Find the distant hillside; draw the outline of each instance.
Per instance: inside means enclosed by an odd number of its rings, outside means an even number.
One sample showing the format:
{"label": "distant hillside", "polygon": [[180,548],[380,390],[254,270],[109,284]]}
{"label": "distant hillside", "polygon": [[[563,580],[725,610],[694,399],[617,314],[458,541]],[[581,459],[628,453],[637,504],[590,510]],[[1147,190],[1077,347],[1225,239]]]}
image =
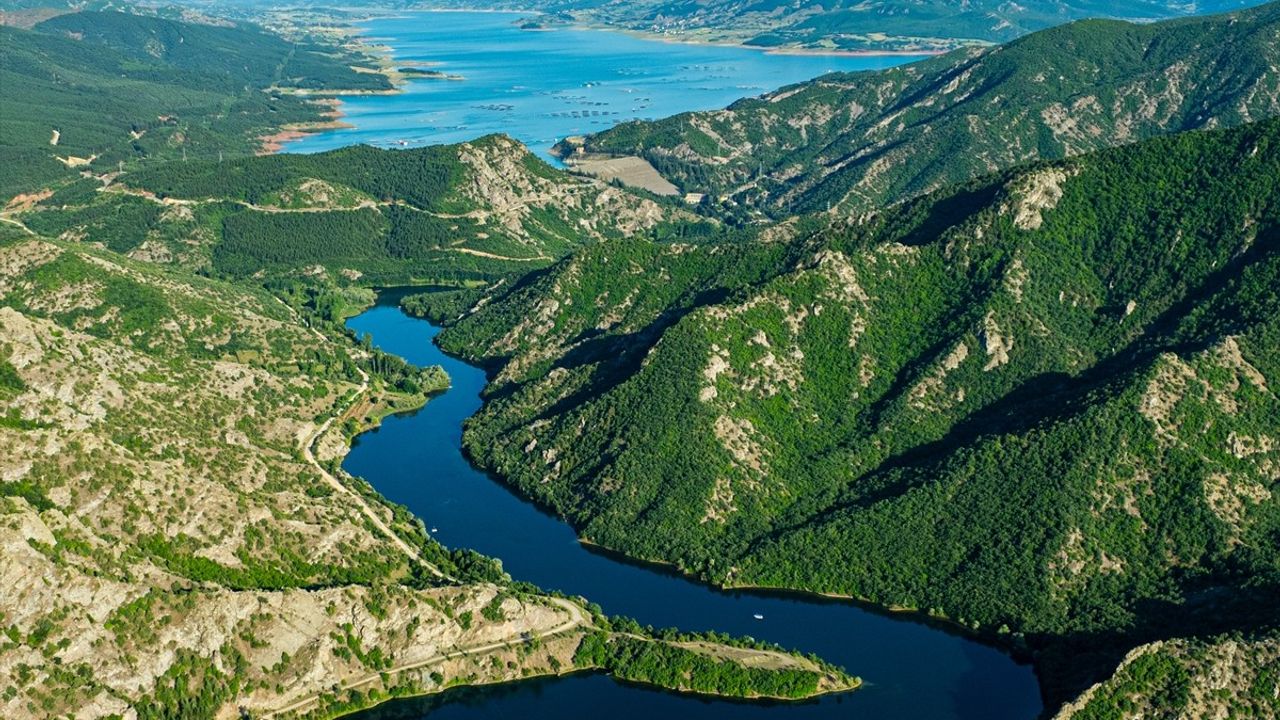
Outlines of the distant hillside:
{"label": "distant hillside", "polygon": [[391,87],[383,75],[356,72],[348,66],[356,60],[325,47],[297,46],[252,26],[218,27],[112,12],[60,14],[27,30],[0,27],[0,99],[6,107],[23,110],[0,114],[0,162],[10,169],[0,181],[0,200],[90,170],[114,170],[118,163],[181,157],[200,158],[250,154],[261,146],[260,137],[288,124],[326,121],[329,107],[277,92],[263,92],[269,88],[386,90]]}
{"label": "distant hillside", "polygon": [[136,61],[162,64],[165,72],[195,73],[204,82],[215,82],[230,89],[241,89],[246,83],[262,89],[271,86],[310,89],[390,89],[387,79],[379,74],[357,72],[350,67],[368,59],[340,52],[337,48],[294,43],[249,24],[208,25],[114,12],[80,12],[56,16],[35,26],[36,32],[67,37],[112,50]]}
{"label": "distant hillside", "polygon": [[763,47],[885,51],[950,50],[962,45],[1008,41],[1026,33],[1087,17],[1148,21],[1233,10],[1258,4],[1255,0],[1214,0],[1186,3],[1169,0],[1129,0],[1123,3],[1100,0],[1030,0],[1016,3],[997,0],[821,0],[630,0],[626,2],[601,2],[597,0],[538,0],[534,2],[464,2],[466,6],[522,9],[533,7],[551,12],[537,21],[553,24],[566,17],[685,39],[736,42]]}
{"label": "distant hillside", "polygon": [[834,209],[854,214],[1033,159],[1063,157],[1180,130],[1234,125],[1280,115],[1280,4],[1274,3],[1235,14],[1140,25],[1111,21],[1087,21],[1039,32],[997,48],[963,50],[932,60],[885,71],[830,75],[736,104],[723,111],[688,113],[659,121],[626,123],[587,139],[587,151],[642,155],[684,191],[705,192],[773,215]]}
{"label": "distant hillside", "polygon": [[233,277],[330,273],[382,284],[432,281],[456,283],[491,278],[544,266],[585,242],[634,234],[657,236],[707,231],[711,226],[680,209],[666,207],[596,181],[577,178],[551,168],[518,143],[504,136],[490,136],[470,143],[391,151],[361,145],[316,155],[278,155],[214,162],[169,162],[118,177],[105,186],[97,179],[83,179],[42,199],[20,219],[41,234],[99,242],[116,251],[151,260],[176,263]]}
{"label": "distant hillside", "polygon": [[1275,610],[1249,593],[1273,592],[1280,579],[1280,354],[1280,120],[1224,131],[1186,133],[989,177],[826,229],[801,219],[763,231],[757,241],[683,245],[619,242],[588,247],[458,319],[441,337],[443,347],[494,363],[498,373],[464,439],[477,461],[570,519],[585,538],[639,558],[670,561],[716,583],[819,590],[932,613],[1039,649],[1055,694],[1077,687],[1143,638],[1256,620],[1250,614]]}

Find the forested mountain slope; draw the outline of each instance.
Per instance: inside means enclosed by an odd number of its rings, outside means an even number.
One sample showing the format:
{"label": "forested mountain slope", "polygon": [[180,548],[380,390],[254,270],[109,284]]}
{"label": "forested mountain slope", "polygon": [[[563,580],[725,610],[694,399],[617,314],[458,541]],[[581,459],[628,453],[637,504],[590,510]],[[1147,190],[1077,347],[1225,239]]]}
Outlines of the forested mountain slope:
{"label": "forested mountain slope", "polygon": [[[814,231],[810,221],[787,222],[754,241],[688,245],[621,242],[590,246],[456,320],[440,338],[445,348],[490,361],[498,373],[464,439],[477,461],[570,519],[586,538],[637,557],[667,560],[717,583],[807,589],[941,614],[979,630],[1009,632],[1048,654],[1079,646],[1058,671],[1097,671],[1083,652],[1132,647],[1138,640],[1209,621],[1252,622],[1254,592],[1274,592],[1280,566],[1280,402],[1275,393],[1280,374],[1280,121],[1229,130],[1180,134],[1051,164],[1033,165],[944,190],[904,205]],[[1241,607],[1199,612],[1233,597]]]}
{"label": "forested mountain slope", "polygon": [[204,159],[251,154],[261,146],[260,137],[286,124],[324,121],[330,107],[278,92],[265,92],[270,88],[321,90],[343,88],[377,91],[391,88],[384,75],[355,72],[350,66],[362,59],[333,48],[295,44],[251,26],[217,27],[111,12],[82,12],[57,16],[28,30],[0,27],[0,97],[7,111],[0,115],[0,160],[8,169],[0,183],[0,201],[87,170],[115,170],[118,163],[184,157]]}
{"label": "forested mountain slope", "polygon": [[86,239],[140,258],[177,263],[234,277],[328,272],[379,283],[452,282],[486,279],[543,266],[584,242],[613,237],[704,231],[711,226],[683,210],[664,206],[594,180],[577,178],[551,168],[518,143],[501,135],[455,145],[391,151],[361,145],[316,155],[276,155],[215,162],[172,162],[117,176],[84,179],[58,190],[18,217],[30,227],[46,235]]}
{"label": "forested mountain slope", "polygon": [[961,50],[936,59],[883,71],[829,75],[716,111],[685,114],[653,122],[630,122],[586,139],[587,151],[642,155],[684,191],[705,192],[773,215],[830,209],[858,213],[1029,160],[1058,158],[1180,130],[1236,125],[1277,115],[1280,105],[1280,4],[1273,3],[1234,14],[1142,25],[1111,21],[1084,21],[1039,32],[999,47]]}

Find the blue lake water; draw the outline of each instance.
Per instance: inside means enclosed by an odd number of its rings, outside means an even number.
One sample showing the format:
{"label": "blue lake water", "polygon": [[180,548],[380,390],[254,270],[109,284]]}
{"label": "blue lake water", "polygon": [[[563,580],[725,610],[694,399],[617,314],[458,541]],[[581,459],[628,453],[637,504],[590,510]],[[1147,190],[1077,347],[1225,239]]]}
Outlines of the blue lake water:
{"label": "blue lake water", "polygon": [[381,428],[359,436],[343,467],[366,479],[385,496],[412,509],[447,547],[470,547],[501,560],[514,578],[589,598],[609,613],[632,616],[644,624],[750,635],[824,657],[863,677],[867,684],[858,691],[799,704],[748,704],[684,696],[623,684],[595,674],[531,681],[501,687],[461,689],[424,699],[396,701],[362,714],[361,718],[525,718],[608,717],[614,720],[633,718],[865,718],[877,720],[1031,720],[1043,710],[1034,671],[997,650],[907,615],[881,613],[852,603],[758,592],[724,592],[652,567],[635,564],[584,548],[568,525],[515,495],[503,484],[472,467],[461,451],[461,423],[479,408],[486,377],[481,370],[442,353],[432,342],[439,329],[399,311],[397,291],[382,293],[377,306],[347,322],[356,333],[370,335],[375,345],[420,366],[441,364],[451,377],[452,387],[419,412],[387,418]]}
{"label": "blue lake water", "polygon": [[661,118],[687,111],[724,107],[738,98],[756,95],[829,72],[878,69],[915,59],[908,57],[876,57],[780,55],[744,48],[657,42],[614,32],[581,29],[521,30],[516,24],[526,13],[426,12],[370,21],[363,26],[370,40],[392,47],[394,61],[404,64],[433,63],[431,69],[462,76],[465,80],[414,79],[397,95],[348,97],[343,103],[344,120],[356,127],[319,133],[285,145],[288,152],[314,152],[363,143],[389,148],[466,141],[490,133],[507,133],[543,155],[556,141],[567,136],[600,131],[624,120]]}

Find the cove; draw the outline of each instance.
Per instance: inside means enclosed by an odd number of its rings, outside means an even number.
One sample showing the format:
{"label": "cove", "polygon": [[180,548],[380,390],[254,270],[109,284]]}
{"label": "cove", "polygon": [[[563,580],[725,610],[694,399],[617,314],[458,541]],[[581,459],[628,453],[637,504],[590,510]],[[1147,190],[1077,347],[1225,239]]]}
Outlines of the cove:
{"label": "cove", "polygon": [[361,26],[365,39],[388,46],[397,66],[420,66],[464,79],[410,79],[398,95],[346,96],[342,103],[343,121],[354,127],[323,132],[286,144],[287,152],[316,152],[362,143],[391,148],[467,141],[491,133],[507,133],[547,159],[550,146],[566,136],[600,131],[625,120],[661,118],[687,111],[720,108],[736,100],[831,72],[880,69],[919,58],[908,56],[867,57],[769,54],[757,49],[659,42],[612,31],[563,28],[545,31],[520,30],[517,23],[529,14],[490,12],[423,12],[369,21]]}
{"label": "cove", "polygon": [[343,468],[369,481],[384,496],[411,509],[445,546],[470,548],[499,559],[514,578],[589,599],[609,613],[635,617],[641,624],[748,635],[821,656],[864,678],[865,685],[858,691],[797,704],[745,703],[684,696],[620,683],[596,674],[528,681],[506,686],[460,689],[423,699],[395,701],[357,715],[362,719],[385,718],[583,717],[636,718],[670,717],[689,718],[864,718],[882,720],[1031,720],[1044,709],[1033,670],[995,649],[904,614],[887,614],[842,601],[754,591],[721,591],[666,571],[585,548],[567,524],[512,493],[504,484],[473,467],[462,454],[462,422],[479,408],[487,376],[482,370],[441,352],[433,342],[440,329],[400,311],[399,302],[407,290],[382,291],[375,306],[346,323],[360,336],[369,335],[376,346],[419,366],[442,365],[453,385],[417,412],[386,418],[381,427],[357,437]]}

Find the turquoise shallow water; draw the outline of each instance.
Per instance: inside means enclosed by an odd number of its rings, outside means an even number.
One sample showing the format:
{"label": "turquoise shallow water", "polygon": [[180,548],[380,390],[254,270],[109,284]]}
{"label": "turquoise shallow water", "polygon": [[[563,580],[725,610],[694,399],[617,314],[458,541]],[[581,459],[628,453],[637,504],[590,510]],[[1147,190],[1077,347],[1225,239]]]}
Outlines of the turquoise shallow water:
{"label": "turquoise shallow water", "polygon": [[773,55],[753,49],[657,42],[608,31],[569,29],[542,31],[519,30],[516,22],[527,15],[509,13],[425,12],[371,21],[364,26],[370,39],[392,47],[395,61],[408,64],[435,63],[430,69],[463,76],[465,80],[414,79],[397,95],[349,97],[343,102],[344,120],[356,127],[316,134],[288,144],[288,152],[313,152],[362,143],[392,148],[458,142],[497,132],[509,134],[543,155],[556,141],[567,136],[599,131],[633,118],[655,119],[689,111],[724,107],[740,97],[753,96],[832,71],[880,70],[915,58]]}
{"label": "turquoise shallow water", "polygon": [[446,546],[471,548],[500,559],[515,578],[592,599],[609,613],[632,616],[644,624],[750,635],[824,657],[863,677],[867,684],[859,691],[796,704],[749,704],[669,694],[592,675],[448,692],[432,698],[393,702],[361,716],[365,720],[397,718],[608,718],[612,720],[661,718],[795,720],[801,718],[864,718],[868,720],[1032,720],[1043,709],[1034,671],[999,651],[904,614],[888,614],[854,604],[792,594],[721,591],[653,567],[635,564],[582,546],[569,526],[525,501],[468,462],[461,449],[462,422],[480,407],[485,372],[443,353],[432,343],[439,330],[426,322],[408,317],[398,307],[400,292],[386,292],[376,307],[350,320],[347,325],[382,348],[420,366],[441,365],[449,373],[453,386],[417,412],[388,418],[380,429],[359,436],[344,464],[345,469],[368,480],[383,495],[410,508]]}

